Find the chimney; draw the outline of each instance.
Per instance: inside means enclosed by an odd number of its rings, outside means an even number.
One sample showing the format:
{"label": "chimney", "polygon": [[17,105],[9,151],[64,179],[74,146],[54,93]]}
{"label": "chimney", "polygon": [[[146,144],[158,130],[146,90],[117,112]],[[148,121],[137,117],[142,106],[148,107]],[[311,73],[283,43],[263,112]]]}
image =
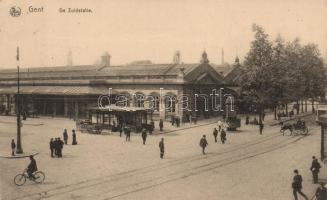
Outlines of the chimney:
{"label": "chimney", "polygon": [[110,59],[111,57],[109,53],[107,52],[105,52],[101,57],[101,65],[104,67],[109,67],[110,65]]}
{"label": "chimney", "polygon": [[173,58],[173,63],[176,64],[180,64],[180,52],[178,51],[176,51]]}
{"label": "chimney", "polygon": [[209,63],[209,62],[206,51],[203,51],[200,62],[201,64],[206,63],[206,64]]}
{"label": "chimney", "polygon": [[72,52],[70,48],[69,51],[67,55],[67,66],[73,66],[73,61]]}

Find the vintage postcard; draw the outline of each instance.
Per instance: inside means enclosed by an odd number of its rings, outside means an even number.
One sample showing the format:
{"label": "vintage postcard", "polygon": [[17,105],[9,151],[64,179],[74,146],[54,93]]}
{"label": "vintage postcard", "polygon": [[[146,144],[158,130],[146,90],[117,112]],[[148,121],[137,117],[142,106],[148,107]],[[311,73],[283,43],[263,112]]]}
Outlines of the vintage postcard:
{"label": "vintage postcard", "polygon": [[327,63],[327,0],[321,0],[122,0],[26,0],[0,0],[0,200],[31,200],[38,199],[61,200],[165,200],[169,199],[188,200],[287,200],[307,199],[327,200]]}

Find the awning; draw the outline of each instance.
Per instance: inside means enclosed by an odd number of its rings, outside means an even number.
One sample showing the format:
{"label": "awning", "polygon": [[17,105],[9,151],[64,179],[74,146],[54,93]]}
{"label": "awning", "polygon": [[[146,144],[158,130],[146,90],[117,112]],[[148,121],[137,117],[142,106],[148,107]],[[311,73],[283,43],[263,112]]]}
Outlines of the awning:
{"label": "awning", "polygon": [[[102,95],[109,94],[109,88],[103,87],[78,86],[21,86],[20,89],[20,93],[23,94],[35,94],[54,95]],[[16,94],[17,92],[17,87],[4,87],[0,88],[0,94]],[[111,94],[116,94],[116,92],[112,90],[111,89]]]}

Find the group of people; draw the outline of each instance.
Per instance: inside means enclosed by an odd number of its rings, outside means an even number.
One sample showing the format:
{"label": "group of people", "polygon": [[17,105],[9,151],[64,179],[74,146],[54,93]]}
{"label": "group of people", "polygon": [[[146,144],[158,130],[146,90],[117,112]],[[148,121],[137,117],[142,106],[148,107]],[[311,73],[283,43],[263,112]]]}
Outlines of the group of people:
{"label": "group of people", "polygon": [[250,123],[250,118],[247,114],[245,121],[246,126],[247,125],[251,124],[260,126],[259,127],[259,131],[260,135],[262,135],[264,127],[264,123],[263,122],[265,118],[265,113],[263,112],[261,116],[261,120],[259,123],[255,116],[254,120],[251,122]]}
{"label": "group of people", "polygon": [[213,133],[216,144],[217,142],[217,138],[219,131],[220,133],[220,138],[222,143],[224,144],[227,139],[226,138],[226,131],[225,131],[227,127],[227,124],[222,122],[222,121],[219,120],[217,123],[218,131],[217,128],[214,128]]}
{"label": "group of people", "polygon": [[[227,126],[226,124],[219,120],[217,124],[218,129],[216,128],[214,128],[213,133],[214,139],[216,144],[218,142],[217,138],[220,131],[220,137],[222,144],[225,144],[226,139],[227,141],[226,135],[227,135],[225,130]],[[202,149],[202,154],[205,155],[205,150],[208,145],[207,138],[206,140],[206,135],[203,135],[201,139],[200,140],[199,144]]]}
{"label": "group of people", "polygon": [[[302,177],[297,169],[296,169],[292,172],[294,172],[293,182],[292,183],[293,195],[295,200],[298,200],[298,198],[297,194],[300,194],[304,199],[309,200],[309,199],[302,191],[302,181],[303,181]],[[313,183],[316,184],[318,183],[318,174],[320,170],[321,166],[318,160],[314,155],[312,158],[312,163],[310,169],[310,170],[312,173],[313,179]],[[327,188],[325,187],[325,183],[321,182],[320,184],[319,182],[319,187],[316,189],[315,196],[317,200],[326,200],[327,198]]]}
{"label": "group of people", "polygon": [[[55,138],[51,138],[49,144],[50,149],[51,153],[51,157],[58,157],[58,158],[62,157],[62,151],[65,143],[66,146],[68,143],[68,136],[67,129],[64,129],[63,134],[63,142],[60,137]],[[72,145],[77,145],[76,135],[75,130],[72,130]]]}

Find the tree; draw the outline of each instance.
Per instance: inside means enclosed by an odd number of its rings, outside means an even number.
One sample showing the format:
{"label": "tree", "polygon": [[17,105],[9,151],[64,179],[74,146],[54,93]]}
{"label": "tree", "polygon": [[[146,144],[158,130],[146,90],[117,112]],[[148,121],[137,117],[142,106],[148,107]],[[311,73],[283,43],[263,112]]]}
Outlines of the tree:
{"label": "tree", "polygon": [[272,64],[272,55],[273,53],[272,44],[269,40],[268,35],[264,32],[263,28],[253,23],[252,29],[255,33],[255,39],[251,42],[251,46],[250,50],[245,58],[244,67],[245,72],[240,79],[242,88],[242,92],[247,94],[247,96],[253,96],[253,101],[257,102],[257,106],[259,114],[259,122],[261,122],[261,116],[262,112],[265,107],[265,104],[269,104],[270,98],[272,78],[271,74]]}
{"label": "tree", "polygon": [[262,110],[268,106],[274,108],[276,117],[276,109],[277,105],[282,104],[286,105],[287,112],[287,104],[291,102],[297,102],[297,114],[299,114],[299,102],[301,102],[303,111],[303,102],[310,98],[313,104],[314,100],[324,95],[324,89],[326,85],[325,71],[323,65],[317,45],[310,43],[304,46],[300,45],[300,40],[297,38],[290,42],[285,42],[279,35],[274,42],[269,42],[269,37],[260,26],[254,24],[252,28],[255,33],[250,49],[245,58],[243,69],[243,73],[240,77],[239,84],[241,87],[241,95],[247,104],[255,105],[259,112],[259,120],[261,120]]}
{"label": "tree", "polygon": [[297,110],[297,114],[299,114],[299,102],[302,98],[305,91],[304,83],[303,70],[301,66],[301,49],[300,40],[297,38],[291,42],[287,42],[285,50],[286,56],[286,63],[287,75],[289,79],[287,85],[288,89],[289,97],[291,101],[296,101],[297,105],[296,110]]}
{"label": "tree", "polygon": [[291,101],[290,92],[289,81],[290,83],[290,77],[288,72],[287,59],[286,51],[285,42],[279,34],[274,42],[273,50],[272,63],[271,71],[272,70],[271,76],[272,82],[271,96],[271,100],[274,110],[275,116],[275,120],[277,115],[276,110],[277,106],[281,104],[286,105],[286,113],[287,111],[287,104]]}
{"label": "tree", "polygon": [[314,103],[315,99],[323,96],[325,92],[324,92],[326,84],[325,71],[322,60],[320,57],[320,53],[318,48],[316,44],[309,43],[303,47],[301,52],[302,54],[301,60],[303,76],[304,78],[304,85],[305,91],[303,96],[307,99],[307,98],[311,98],[312,104],[312,110],[314,113]]}

